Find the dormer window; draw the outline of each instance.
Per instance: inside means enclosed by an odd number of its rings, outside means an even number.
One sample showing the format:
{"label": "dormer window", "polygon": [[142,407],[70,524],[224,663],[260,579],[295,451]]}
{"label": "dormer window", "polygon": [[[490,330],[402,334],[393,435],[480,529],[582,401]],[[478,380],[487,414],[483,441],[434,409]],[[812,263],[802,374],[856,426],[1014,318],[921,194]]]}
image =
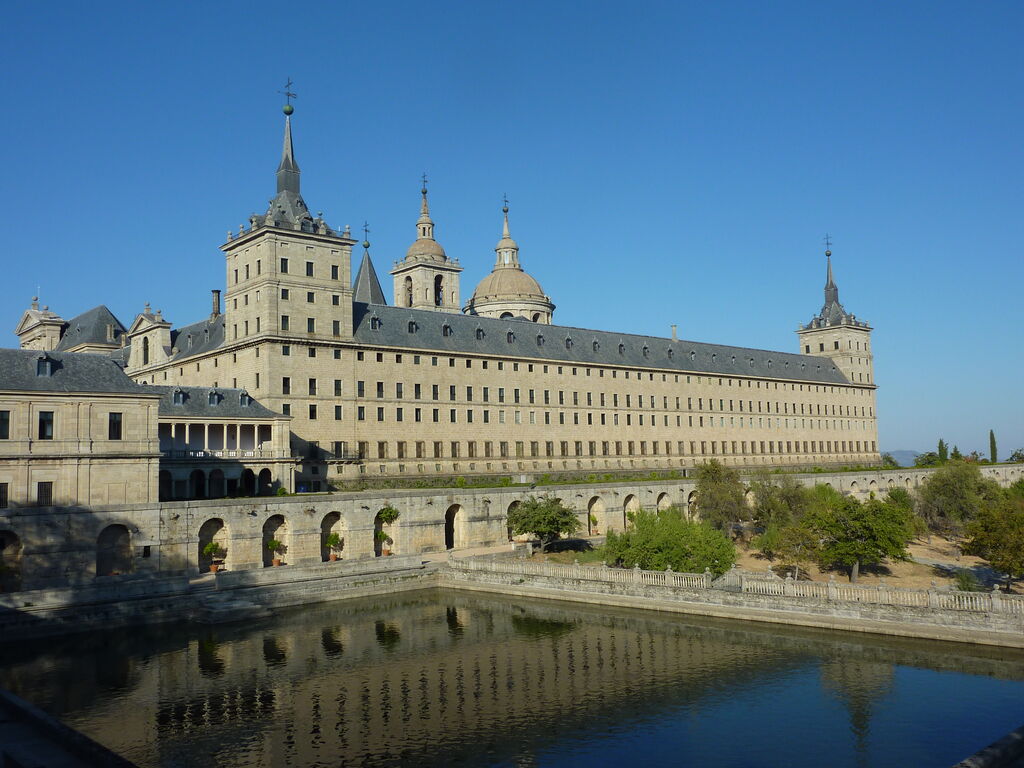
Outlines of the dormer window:
{"label": "dormer window", "polygon": [[515,339],[514,331],[508,330],[506,336],[507,343],[512,344]]}
{"label": "dormer window", "polygon": [[478,341],[483,340],[485,336],[485,333],[483,329],[478,327],[475,331],[475,336]]}
{"label": "dormer window", "polygon": [[375,315],[371,317],[370,322],[371,330],[379,330],[381,326],[381,322],[380,318]]}
{"label": "dormer window", "polygon": [[408,323],[407,329],[409,333],[417,333],[417,323],[411,320]]}
{"label": "dormer window", "polygon": [[539,347],[544,345],[545,341],[543,334],[538,334],[536,338],[537,346]]}
{"label": "dormer window", "polygon": [[711,358],[711,360],[713,364],[716,363],[717,358],[717,354],[716,353],[712,353]]}
{"label": "dormer window", "polygon": [[618,348],[618,354],[623,355],[625,351],[625,346],[623,343],[619,343]]}
{"label": "dormer window", "polygon": [[449,324],[445,323],[442,327],[442,337],[448,337],[452,336],[452,328]]}
{"label": "dormer window", "polygon": [[573,341],[571,337],[567,337],[565,340],[565,346],[567,350],[571,350],[573,345]]}
{"label": "dormer window", "polygon": [[674,350],[670,348],[667,351],[667,355],[669,359],[672,359],[674,355]]}
{"label": "dormer window", "polygon": [[767,367],[770,369],[772,366],[772,361],[773,360],[769,359],[767,361]]}
{"label": "dormer window", "polygon": [[599,351],[600,345],[599,343],[596,339],[592,341],[592,348],[594,352],[595,352]]}
{"label": "dormer window", "polygon": [[187,349],[191,349],[193,340],[191,335],[190,333],[187,337]]}
{"label": "dormer window", "polygon": [[642,353],[645,358],[649,356],[649,347],[645,344],[642,348]]}
{"label": "dormer window", "polygon": [[186,397],[185,392],[177,388],[173,393],[173,405],[184,405]]}
{"label": "dormer window", "polygon": [[251,396],[244,389],[239,396],[239,402],[242,407],[247,407],[251,405],[252,401]]}
{"label": "dormer window", "polygon": [[691,350],[689,354],[690,360],[693,361],[695,360],[696,354],[694,350]]}
{"label": "dormer window", "polygon": [[37,359],[37,366],[36,375],[42,377],[49,377],[53,375],[54,367],[54,360],[44,354]]}
{"label": "dormer window", "polygon": [[208,393],[208,404],[211,406],[215,406],[219,404],[220,398],[219,394],[215,390]]}
{"label": "dormer window", "polygon": [[734,365],[736,361],[736,359],[735,355],[732,355],[731,358],[731,363]]}

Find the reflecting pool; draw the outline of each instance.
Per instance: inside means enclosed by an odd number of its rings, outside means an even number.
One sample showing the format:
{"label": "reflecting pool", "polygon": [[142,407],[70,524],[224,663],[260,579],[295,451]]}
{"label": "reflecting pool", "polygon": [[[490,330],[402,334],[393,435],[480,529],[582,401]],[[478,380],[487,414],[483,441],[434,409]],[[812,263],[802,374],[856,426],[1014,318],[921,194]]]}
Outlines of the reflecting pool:
{"label": "reflecting pool", "polygon": [[142,766],[337,766],[341,765],[476,766],[949,766],[1024,722],[1024,652],[798,630],[755,624],[434,591],[280,611],[273,618],[245,625],[135,628],[50,640],[0,644],[0,684]]}

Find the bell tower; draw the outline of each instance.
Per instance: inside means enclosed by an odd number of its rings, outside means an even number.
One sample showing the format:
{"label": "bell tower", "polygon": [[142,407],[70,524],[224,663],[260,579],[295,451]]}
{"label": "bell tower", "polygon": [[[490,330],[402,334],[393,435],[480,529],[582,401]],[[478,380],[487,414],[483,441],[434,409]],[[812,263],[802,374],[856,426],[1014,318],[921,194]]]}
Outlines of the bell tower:
{"label": "bell tower", "polygon": [[797,330],[801,353],[829,358],[842,373],[854,384],[875,384],[873,372],[873,358],[870,340],[872,329],[868,323],[847,312],[840,303],[838,288],[834,280],[831,259],[831,250],[827,248],[825,252],[827,263],[827,272],[824,290],[824,304],[821,310],[808,324],[799,326]]}
{"label": "bell tower", "polygon": [[442,246],[434,239],[434,221],[430,218],[425,174],[423,179],[421,211],[417,224],[417,238],[409,248],[404,259],[396,263],[390,273],[393,277],[395,306],[455,313],[460,312],[459,278],[462,268],[457,260],[448,259]]}

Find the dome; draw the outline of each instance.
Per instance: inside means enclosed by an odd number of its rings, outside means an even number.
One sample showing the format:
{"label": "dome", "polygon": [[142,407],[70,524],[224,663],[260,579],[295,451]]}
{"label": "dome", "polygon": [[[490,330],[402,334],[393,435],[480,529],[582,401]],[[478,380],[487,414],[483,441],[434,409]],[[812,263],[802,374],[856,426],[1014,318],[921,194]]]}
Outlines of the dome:
{"label": "dome", "polygon": [[531,276],[520,269],[509,269],[496,269],[486,276],[478,285],[473,295],[473,301],[479,301],[503,298],[528,297],[548,301],[539,283]]}
{"label": "dome", "polygon": [[447,260],[444,249],[434,239],[421,237],[416,240],[408,249],[406,258],[424,260],[444,262]]}

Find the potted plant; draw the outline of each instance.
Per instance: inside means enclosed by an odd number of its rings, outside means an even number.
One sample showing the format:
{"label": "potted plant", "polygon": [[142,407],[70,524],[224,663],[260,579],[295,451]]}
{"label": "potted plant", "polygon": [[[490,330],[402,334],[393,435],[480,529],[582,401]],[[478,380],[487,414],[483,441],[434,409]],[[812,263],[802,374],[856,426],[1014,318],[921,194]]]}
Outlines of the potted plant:
{"label": "potted plant", "polygon": [[592,535],[599,535],[600,531],[598,527],[598,519],[595,514],[591,513],[589,516],[589,520],[591,525],[591,529]]}
{"label": "potted plant", "polygon": [[[390,526],[397,521],[400,515],[399,511],[389,504],[380,509],[377,516],[383,526]],[[390,555],[391,551],[390,546],[394,541],[387,531],[382,530],[377,533],[377,537],[381,544],[383,555]]]}
{"label": "potted plant", "polygon": [[211,541],[204,547],[203,552],[204,555],[211,558],[210,573],[217,573],[224,557],[227,551],[217,542]]}
{"label": "potted plant", "polygon": [[340,550],[342,546],[342,539],[337,532],[331,532],[327,537],[325,541],[326,547],[330,550],[329,555],[329,560],[333,562],[338,560],[338,554],[337,550]]}
{"label": "potted plant", "polygon": [[[269,539],[266,544],[268,550],[274,555],[281,555],[284,546],[281,541],[274,539]],[[281,561],[280,557],[272,557],[272,566],[280,566],[282,561]]]}
{"label": "potted plant", "polygon": [[376,532],[376,539],[380,542],[382,555],[389,556],[391,553],[390,546],[393,542],[393,540],[386,531],[381,530]]}

